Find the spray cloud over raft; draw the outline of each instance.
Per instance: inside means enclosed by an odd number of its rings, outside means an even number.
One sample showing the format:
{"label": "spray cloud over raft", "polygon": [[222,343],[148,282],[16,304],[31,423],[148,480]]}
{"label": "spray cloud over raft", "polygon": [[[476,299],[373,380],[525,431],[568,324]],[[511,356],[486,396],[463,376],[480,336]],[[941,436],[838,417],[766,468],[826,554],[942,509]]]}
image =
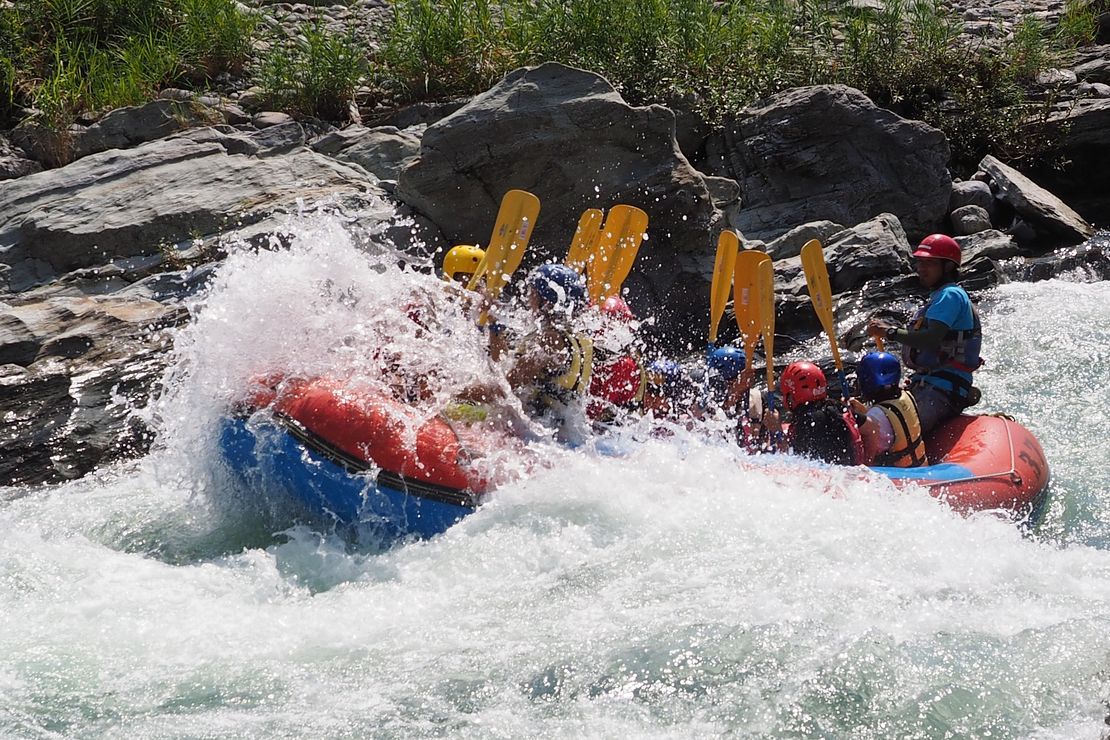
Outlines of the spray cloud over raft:
{"label": "spray cloud over raft", "polygon": [[[153,408],[161,422],[160,449],[135,470],[105,475],[3,503],[0,608],[11,627],[0,634],[0,733],[287,736],[357,734],[642,735],[740,734],[875,737],[991,736],[1097,737],[1104,714],[1106,656],[1110,650],[1110,556],[1094,534],[1110,531],[1097,517],[1060,538],[1068,547],[1038,541],[990,515],[961,518],[918,490],[898,493],[882,482],[844,477],[841,497],[824,496],[822,483],[791,473],[735,473],[739,451],[689,438],[648,442],[622,460],[547,448],[557,466],[502,488],[487,505],[436,539],[370,555],[327,533],[304,529],[211,537],[196,502],[223,501],[222,516],[253,503],[220,487],[212,435],[228,405],[261,367],[309,374],[344,367],[371,373],[370,353],[357,340],[430,353],[412,360],[462,382],[485,367],[479,350],[402,333],[402,300],[417,286],[437,284],[358,252],[335,223],[323,219],[298,222],[290,250],[234,256],[222,269],[193,325],[181,333],[166,395]],[[1007,288],[990,297],[991,361],[1044,372],[1042,390],[1012,389],[993,366],[985,378],[987,399],[1022,395],[1019,418],[1034,425],[1042,409],[1069,398],[1064,358],[1024,341],[1028,321],[1068,295],[1069,321],[1109,327],[1105,285],[1056,284]],[[1108,433],[1088,439],[1090,472],[1060,476],[1060,499],[1069,502],[1076,484],[1087,512],[1106,511],[1105,493],[1080,487],[1106,474]],[[1069,429],[1038,426],[1052,457],[1080,450]],[[447,320],[459,332],[475,331],[462,315]],[[1096,327],[1091,340],[1110,340]]]}

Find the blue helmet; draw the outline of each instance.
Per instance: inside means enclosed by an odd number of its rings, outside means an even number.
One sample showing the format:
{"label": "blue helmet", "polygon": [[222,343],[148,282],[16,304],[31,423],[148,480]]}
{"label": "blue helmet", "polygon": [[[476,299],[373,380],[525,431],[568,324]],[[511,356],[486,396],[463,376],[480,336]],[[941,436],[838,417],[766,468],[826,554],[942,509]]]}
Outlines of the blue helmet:
{"label": "blue helmet", "polygon": [[707,368],[710,379],[726,383],[730,383],[738,377],[746,364],[745,352],[741,349],[731,346],[725,346],[714,349],[707,358]]}
{"label": "blue helmet", "polygon": [[585,280],[574,270],[562,264],[545,263],[534,269],[529,275],[527,281],[528,285],[534,289],[543,301],[565,309],[574,309],[586,303],[587,294]]}
{"label": "blue helmet", "polygon": [[875,398],[890,389],[898,386],[901,378],[901,366],[898,358],[888,352],[871,352],[864,356],[860,361],[857,367],[857,377],[861,395],[867,398]]}
{"label": "blue helmet", "polygon": [[677,395],[680,389],[683,377],[681,366],[673,360],[667,359],[658,359],[651,363],[646,370],[647,377],[650,383],[660,387],[665,395],[673,397]]}

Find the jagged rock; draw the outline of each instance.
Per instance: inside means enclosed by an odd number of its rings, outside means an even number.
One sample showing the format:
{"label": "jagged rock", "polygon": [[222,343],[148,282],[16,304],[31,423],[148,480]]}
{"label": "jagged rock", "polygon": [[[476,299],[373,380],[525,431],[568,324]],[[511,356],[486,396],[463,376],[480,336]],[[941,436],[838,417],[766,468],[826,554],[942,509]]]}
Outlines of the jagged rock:
{"label": "jagged rock", "polygon": [[275,211],[296,206],[297,200],[338,193],[371,193],[365,173],[306,149],[264,159],[228,154],[220,145],[177,138],[151,142],[127,151],[114,150],[92,155],[62,168],[19,178],[0,191],[0,289],[19,290],[77,268],[102,264],[114,258],[156,253],[162,246],[225,230],[231,219],[249,225]]}
{"label": "jagged rock", "polygon": [[[848,293],[878,279],[897,280],[910,273],[910,246],[899,222],[892,214],[880,214],[876,218],[832,235],[824,249],[830,280],[830,286],[838,304],[848,300],[856,300],[857,295]],[[814,332],[819,326],[811,305],[800,257],[795,256],[774,261],[776,290],[780,299],[777,311],[779,321],[776,330],[789,334]]]}
{"label": "jagged rock", "polygon": [[953,183],[949,204],[949,210],[954,211],[965,206],[972,205],[978,206],[991,214],[994,207],[994,195],[989,186],[984,180],[973,179]]}
{"label": "jagged rock", "polygon": [[1023,262],[1015,267],[1012,277],[1017,280],[1036,281],[1051,279],[1063,274],[1083,270],[1094,280],[1110,280],[1110,241],[1094,239],[1083,244],[1059,249],[1048,255]]}
{"label": "jagged rock", "polygon": [[733,180],[721,177],[707,176],[705,180],[715,207],[723,213],[726,223],[733,228],[739,220],[739,214],[742,204],[739,185]]}
{"label": "jagged rock", "polygon": [[1045,164],[1032,171],[1037,181],[1064,199],[1079,212],[1101,224],[1106,222],[1106,214],[1110,212],[1110,98],[1078,100],[1073,107],[1050,115],[1045,132],[1053,142],[1056,158],[1064,162],[1063,168],[1055,168]]}
{"label": "jagged rock", "polygon": [[1016,170],[1002,163],[989,154],[979,163],[979,168],[989,174],[997,190],[996,197],[1011,207],[1019,215],[1033,224],[1043,237],[1074,242],[1082,241],[1093,235],[1093,228],[1074,211],[1059,199]]}
{"label": "jagged rock", "polygon": [[401,170],[415,159],[420,149],[420,137],[409,131],[403,131],[391,126],[387,126],[370,129],[360,126],[354,126],[328,134],[312,141],[311,145],[314,150],[333,156],[340,160],[354,163],[381,179],[396,180]]}
{"label": "jagged rock", "polygon": [[526,260],[563,257],[583,209],[625,203],[643,208],[650,216],[649,237],[641,247],[638,268],[628,282],[638,304],[681,308],[691,319],[708,301],[707,276],[711,273],[715,240],[722,216],[714,207],[705,180],[677,150],[672,112],[660,106],[632,107],[601,76],[555,63],[511,71],[499,84],[425,131],[419,157],[401,172],[396,193],[401,199],[433,221],[455,243],[487,243],[502,194],[513,187],[535,192],[543,206]]}
{"label": "jagged rock", "polygon": [[784,259],[798,256],[804,244],[812,239],[816,239],[825,245],[833,235],[844,232],[844,226],[830,221],[817,221],[798,226],[769,243],[766,249],[767,253],[774,259]]}
{"label": "jagged rock", "polygon": [[859,223],[886,211],[898,217],[911,235],[918,236],[937,230],[947,213],[951,184],[946,168],[950,153],[944,134],[923,123],[907,120],[876,106],[859,91],[838,84],[790,90],[772,97],[764,107],[746,110],[724,124],[723,160],[710,165],[713,173],[732,177],[740,183],[745,206],[741,213],[740,230],[754,238],[773,239],[798,224],[825,219],[847,224]]}
{"label": "jagged rock", "polygon": [[1010,235],[997,230],[991,229],[968,236],[955,238],[961,247],[962,263],[971,263],[982,256],[997,261],[1020,255],[1023,251],[1015,239]]}
{"label": "jagged rock", "polygon": [[1110,83],[1110,46],[1097,46],[1082,50],[1077,53],[1083,60],[1074,67],[1074,71],[1078,79],[1087,82]]}
{"label": "jagged rock", "polygon": [[965,236],[988,230],[992,227],[990,216],[987,210],[977,205],[967,205],[954,210],[950,215],[954,236]]}
{"label": "jagged rock", "polygon": [[905,232],[896,216],[889,213],[884,213],[866,222],[832,235],[824,249],[833,293],[838,293],[857,288],[869,279],[900,275],[910,270],[910,255],[912,251]]}
{"label": "jagged rock", "polygon": [[22,177],[42,170],[41,164],[24,156],[22,152],[11,146],[4,137],[0,137],[0,181]]}

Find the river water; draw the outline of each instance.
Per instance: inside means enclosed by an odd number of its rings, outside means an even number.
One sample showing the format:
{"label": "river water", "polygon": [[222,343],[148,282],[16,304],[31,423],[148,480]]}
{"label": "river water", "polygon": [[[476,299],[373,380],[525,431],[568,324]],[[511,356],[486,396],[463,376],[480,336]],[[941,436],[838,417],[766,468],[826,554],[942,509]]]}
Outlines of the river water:
{"label": "river water", "polygon": [[558,451],[553,469],[499,491],[491,502],[439,538],[385,550],[298,524],[290,504],[237,490],[220,470],[212,438],[221,411],[251,374],[270,367],[308,371],[363,361],[374,342],[458,380],[480,371],[463,322],[449,338],[423,339],[402,326],[405,303],[428,283],[356,251],[335,222],[304,223],[290,251],[237,254],[222,268],[194,323],[179,332],[164,396],[145,412],[159,430],[159,446],[146,458],[66,485],[0,492],[0,736],[226,737],[626,736],[1099,738],[1106,731],[1110,681],[1110,286],[1077,274],[1041,283],[1003,285],[984,297],[984,409],[1011,412],[1041,439],[1055,475],[1045,521],[1030,532],[989,514],[961,518],[922,492],[845,479],[842,496],[827,496],[808,480],[736,472],[734,452],[711,444],[652,442],[622,460]]}

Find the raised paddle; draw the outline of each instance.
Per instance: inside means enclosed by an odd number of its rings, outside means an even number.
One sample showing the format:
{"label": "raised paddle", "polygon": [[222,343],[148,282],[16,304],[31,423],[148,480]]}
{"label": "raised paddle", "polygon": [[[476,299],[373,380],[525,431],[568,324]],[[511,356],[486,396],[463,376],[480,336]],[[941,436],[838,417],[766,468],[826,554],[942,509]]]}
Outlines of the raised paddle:
{"label": "raised paddle", "polygon": [[755,348],[758,343],[762,325],[758,268],[759,263],[770,258],[764,252],[752,250],[740,252],[736,259],[733,283],[733,303],[737,326],[743,342],[747,368],[752,366]]}
{"label": "raised paddle", "polygon": [[[486,276],[484,294],[490,303],[496,300],[509,278],[521,263],[537,219],[540,208],[539,199],[533,194],[520,190],[510,190],[503,197],[494,228],[484,259],[468,284],[468,289],[475,290],[481,277]],[[483,311],[479,321],[480,326],[488,322],[487,312]]]}
{"label": "raised paddle", "polygon": [[603,210],[594,208],[584,211],[580,218],[565,261],[566,265],[574,269],[581,274],[586,270],[586,265],[593,255],[599,237],[604,214]]}
{"label": "raised paddle", "polygon": [[774,390],[774,363],[773,359],[774,343],[775,312],[774,277],[772,260],[768,256],[757,264],[757,279],[759,291],[760,316],[766,367],[766,381],[768,390]]}
{"label": "raised paddle", "polygon": [[711,287],[711,316],[709,332],[709,343],[710,349],[714,346],[717,340],[718,329],[732,288],[735,265],[739,248],[739,238],[736,232],[731,230],[725,230],[719,236]]}
{"label": "raised paddle", "polygon": [[620,204],[610,209],[600,234],[593,258],[588,264],[588,287],[591,300],[598,304],[606,298],[619,294],[621,287],[631,270],[648,225],[648,216],[643,210],[632,206]]}
{"label": "raised paddle", "polygon": [[845,381],[842,362],[836,336],[830,283],[826,264],[820,242],[814,239],[809,241],[802,247],[801,258],[808,289],[816,314],[829,340],[843,395],[845,388]]}
{"label": "raised paddle", "polygon": [[487,276],[485,293],[490,300],[495,300],[512,274],[519,266],[535,225],[540,208],[539,199],[531,193],[520,190],[510,190],[503,197],[484,260],[472,277],[467,287],[473,291],[483,275]]}

